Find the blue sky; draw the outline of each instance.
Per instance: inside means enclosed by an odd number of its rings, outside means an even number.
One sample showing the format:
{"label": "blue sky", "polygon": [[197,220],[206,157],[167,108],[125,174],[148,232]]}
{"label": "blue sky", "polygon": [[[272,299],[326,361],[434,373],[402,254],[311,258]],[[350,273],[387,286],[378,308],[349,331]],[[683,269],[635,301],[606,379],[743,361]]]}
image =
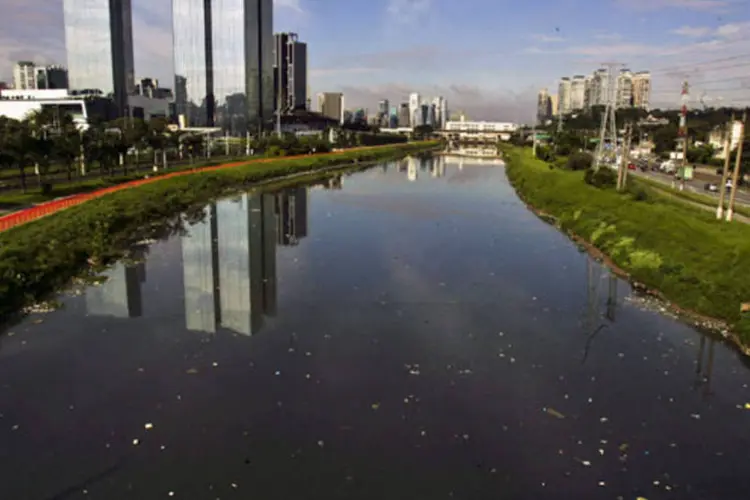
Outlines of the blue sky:
{"label": "blue sky", "polygon": [[[735,101],[750,96],[750,0],[437,0],[276,0],[275,31],[296,31],[309,45],[311,92],[344,90],[348,105],[373,107],[380,97],[401,102],[411,90],[446,96],[452,111],[463,110],[471,117],[522,121],[533,115],[536,92],[543,86],[555,90],[558,77],[592,71],[605,61],[622,62],[633,70],[653,70],[654,101],[668,105],[679,102],[679,82],[686,77],[694,86],[695,99]],[[24,58],[65,63],[61,0],[3,0],[5,10],[0,22],[0,76],[9,78],[12,61]],[[136,67],[139,74],[171,82],[171,2],[167,0],[133,0],[136,43]],[[722,63],[728,56],[736,59]]]}

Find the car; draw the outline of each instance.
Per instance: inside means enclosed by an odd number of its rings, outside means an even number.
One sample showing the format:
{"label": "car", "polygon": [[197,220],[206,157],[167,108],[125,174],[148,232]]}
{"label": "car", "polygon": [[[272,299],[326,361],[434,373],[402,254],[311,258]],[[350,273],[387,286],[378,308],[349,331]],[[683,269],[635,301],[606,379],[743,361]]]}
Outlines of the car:
{"label": "car", "polygon": [[627,167],[629,171],[630,170],[636,170],[636,165],[633,163],[629,163]]}
{"label": "car", "polygon": [[718,190],[718,186],[714,183],[706,183],[704,186],[704,190],[711,192],[717,192]]}

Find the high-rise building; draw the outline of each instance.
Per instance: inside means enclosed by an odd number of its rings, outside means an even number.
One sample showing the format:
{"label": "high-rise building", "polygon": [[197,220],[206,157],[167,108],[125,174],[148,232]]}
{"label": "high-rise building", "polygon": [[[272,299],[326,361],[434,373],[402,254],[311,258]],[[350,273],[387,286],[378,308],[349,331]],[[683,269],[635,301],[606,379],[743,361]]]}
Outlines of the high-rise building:
{"label": "high-rise building", "polygon": [[340,123],[344,123],[344,97],[342,93],[320,93],[318,96],[318,111],[323,115],[329,118],[336,120]]}
{"label": "high-rise building", "polygon": [[54,65],[44,67],[40,66],[36,68],[37,76],[37,88],[42,89],[68,89],[68,71],[65,67]]}
{"label": "high-rise building", "polygon": [[558,92],[559,100],[559,112],[562,114],[568,114],[571,110],[571,83],[570,78],[564,77],[560,80]]}
{"label": "high-rise building", "polygon": [[34,63],[30,61],[19,61],[14,65],[13,76],[13,85],[15,90],[28,90],[37,88],[36,67]]}
{"label": "high-rise building", "polygon": [[275,110],[281,105],[282,112],[301,109],[305,109],[307,105],[307,43],[299,42],[297,33],[276,33],[274,37],[274,100]]}
{"label": "high-rise building", "polygon": [[628,69],[622,69],[617,77],[616,96],[616,108],[625,108],[632,107],[633,103],[633,73]]}
{"label": "high-rise building", "polygon": [[570,92],[570,111],[576,111],[584,109],[585,105],[585,76],[581,75],[574,75],[571,81]]}
{"label": "high-rise building", "polygon": [[407,102],[405,103],[401,103],[399,107],[398,114],[398,126],[403,128],[409,127],[411,122],[410,117],[410,112],[409,103]]}
{"label": "high-rise building", "polygon": [[633,106],[639,108],[648,110],[650,107],[651,79],[651,74],[647,71],[634,73],[632,80],[632,86]]}
{"label": "high-rise building", "polygon": [[418,110],[420,106],[421,102],[420,95],[417,93],[411,93],[409,96],[409,106],[410,126],[413,127],[420,125],[417,123],[418,117]]}
{"label": "high-rise building", "polygon": [[539,91],[538,95],[537,106],[537,123],[543,124],[545,121],[549,120],[552,116],[552,104],[550,96],[547,88],[544,88]]}
{"label": "high-rise building", "polygon": [[173,25],[175,76],[176,111],[179,121],[189,127],[219,127],[232,135],[243,135],[248,131],[258,132],[273,125],[274,111],[273,40],[273,0],[173,0]]}
{"label": "high-rise building", "polygon": [[445,128],[445,124],[448,120],[447,101],[443,96],[433,97],[432,105],[435,107],[435,122],[432,126],[436,129],[441,130]]}
{"label": "high-rise building", "polygon": [[135,87],[131,0],[64,0],[63,4],[69,88],[74,92],[112,97],[120,115],[128,114],[128,96],[132,95]]}

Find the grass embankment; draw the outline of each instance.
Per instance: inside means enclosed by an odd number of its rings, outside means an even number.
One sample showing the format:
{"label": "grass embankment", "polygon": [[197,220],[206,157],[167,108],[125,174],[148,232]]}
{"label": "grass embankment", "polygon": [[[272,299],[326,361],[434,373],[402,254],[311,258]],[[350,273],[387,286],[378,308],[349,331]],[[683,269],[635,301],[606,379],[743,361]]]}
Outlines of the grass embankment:
{"label": "grass embankment", "polygon": [[509,148],[504,152],[508,177],[522,198],[532,207],[556,218],[561,228],[586,240],[611,258],[615,265],[628,272],[634,280],[659,291],[678,306],[700,314],[724,320],[731,325],[738,341],[746,347],[750,344],[750,320],[741,318],[740,304],[750,299],[750,226],[737,223],[729,224],[717,221],[712,213],[663,196],[654,191],[644,193],[618,193],[611,189],[598,189],[583,182],[583,173],[549,168],[547,164],[532,157],[530,150]]}
{"label": "grass embankment", "polygon": [[66,284],[92,260],[105,263],[122,255],[128,245],[145,235],[144,230],[158,226],[178,214],[224,193],[245,190],[253,183],[303,172],[317,172],[334,166],[385,160],[437,147],[438,142],[421,142],[323,155],[313,155],[302,158],[279,159],[264,163],[249,163],[243,166],[208,171],[165,179],[141,186],[116,192],[0,233],[0,319],[12,314],[23,306],[37,301]]}

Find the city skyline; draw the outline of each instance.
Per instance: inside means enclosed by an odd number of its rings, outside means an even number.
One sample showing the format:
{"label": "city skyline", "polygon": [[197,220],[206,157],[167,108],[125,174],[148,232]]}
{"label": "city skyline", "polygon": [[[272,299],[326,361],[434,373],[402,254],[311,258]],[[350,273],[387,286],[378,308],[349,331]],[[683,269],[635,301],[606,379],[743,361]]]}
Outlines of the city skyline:
{"label": "city skyline", "polygon": [[[509,30],[490,29],[483,17],[468,24],[467,13],[441,0],[390,0],[386,2],[276,0],[274,32],[295,32],[308,44],[310,55],[310,97],[320,92],[343,92],[350,106],[375,109],[379,100],[416,91],[421,94],[445,96],[455,109],[464,110],[471,118],[530,120],[539,87],[554,88],[558,75],[586,73],[588,68],[607,60],[615,60],[633,68],[650,68],[654,73],[653,107],[678,106],[680,75],[670,74],[666,69],[683,63],[692,75],[694,90],[715,106],[749,98],[741,79],[722,87],[708,83],[718,77],[741,77],[741,67],[690,69],[690,65],[743,53],[741,42],[750,31],[748,2],[657,0],[649,2],[618,0],[595,5],[586,1],[548,2],[535,8],[545,10],[556,22],[534,20],[524,5],[503,14]],[[0,45],[6,49],[0,59],[0,75],[8,81],[13,61],[31,59],[43,64],[65,62],[61,6],[35,0],[11,2],[0,27]],[[136,73],[171,82],[171,5],[152,5],[144,0],[133,0]],[[374,27],[370,30],[355,29],[353,19],[370,18]],[[477,6],[497,13],[498,4],[476,0]],[[418,26],[422,35],[417,43],[406,38]],[[345,42],[329,40],[330,30],[335,28]],[[588,21],[594,17],[606,20],[594,26]],[[462,41],[448,43],[446,32]],[[586,17],[573,13],[585,7]]]}

